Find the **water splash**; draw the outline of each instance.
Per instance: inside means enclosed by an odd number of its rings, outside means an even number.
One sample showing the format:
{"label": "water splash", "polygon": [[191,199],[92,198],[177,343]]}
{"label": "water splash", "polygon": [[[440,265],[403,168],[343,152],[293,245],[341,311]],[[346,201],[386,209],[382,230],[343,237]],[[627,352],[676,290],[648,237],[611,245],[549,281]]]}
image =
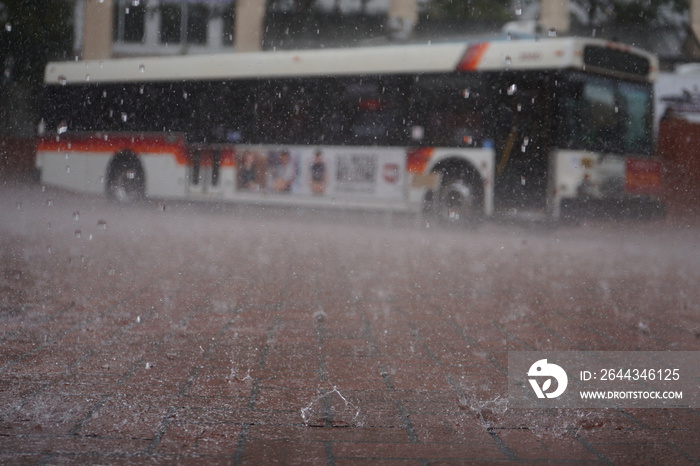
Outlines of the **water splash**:
{"label": "water splash", "polygon": [[324,393],[316,398],[307,406],[301,409],[301,415],[305,425],[311,427],[344,427],[359,426],[360,408],[351,402],[340,393],[335,385],[333,389]]}

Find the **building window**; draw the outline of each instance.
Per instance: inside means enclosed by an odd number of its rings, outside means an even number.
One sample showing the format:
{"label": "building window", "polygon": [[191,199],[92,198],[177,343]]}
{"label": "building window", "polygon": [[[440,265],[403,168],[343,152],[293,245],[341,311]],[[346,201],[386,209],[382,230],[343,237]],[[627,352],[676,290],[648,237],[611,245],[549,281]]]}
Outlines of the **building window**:
{"label": "building window", "polygon": [[161,15],[160,38],[160,43],[180,43],[181,39],[182,25],[182,5],[170,3],[166,3],[161,6]]}
{"label": "building window", "polygon": [[235,14],[235,5],[236,4],[232,3],[228,6],[227,6],[222,15],[223,24],[223,28],[222,35],[223,35],[222,42],[225,45],[232,45],[234,42]]}
{"label": "building window", "polygon": [[187,43],[194,44],[203,45],[207,43],[207,29],[209,17],[209,11],[206,5],[202,4],[194,4],[192,5],[187,5]]}
{"label": "building window", "polygon": [[130,0],[120,0],[115,3],[114,28],[114,40],[120,42],[142,43],[145,35],[145,27],[146,9],[145,2],[134,2]]}

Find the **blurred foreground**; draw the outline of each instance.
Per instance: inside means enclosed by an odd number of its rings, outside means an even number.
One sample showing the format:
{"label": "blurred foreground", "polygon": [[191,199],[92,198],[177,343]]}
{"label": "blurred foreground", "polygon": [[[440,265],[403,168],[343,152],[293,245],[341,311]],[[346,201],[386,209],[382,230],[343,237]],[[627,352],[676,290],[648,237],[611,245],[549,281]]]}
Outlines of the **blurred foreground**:
{"label": "blurred foreground", "polygon": [[0,462],[83,463],[182,463],[188,460],[227,463],[379,461],[436,462],[587,460],[591,462],[693,464],[700,462],[700,411],[688,409],[515,410],[508,407],[506,388],[508,350],[700,350],[700,223],[691,219],[616,223],[605,221],[549,228],[488,223],[475,232],[427,228],[416,218],[371,214],[155,202],[123,209],[100,198],[74,195],[28,183],[0,186]]}

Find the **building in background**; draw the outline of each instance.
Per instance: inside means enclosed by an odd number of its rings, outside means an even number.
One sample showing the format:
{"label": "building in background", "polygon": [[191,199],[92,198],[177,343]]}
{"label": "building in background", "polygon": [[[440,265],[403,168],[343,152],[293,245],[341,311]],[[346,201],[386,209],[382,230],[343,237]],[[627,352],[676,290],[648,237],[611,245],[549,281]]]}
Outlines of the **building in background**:
{"label": "building in background", "polygon": [[419,10],[427,0],[320,0],[303,7],[293,1],[237,0],[76,0],[74,10],[74,54],[84,58],[101,58],[125,56],[195,54],[300,47],[336,46],[379,37],[407,38],[415,25]]}
{"label": "building in background", "polygon": [[450,40],[506,33],[521,35],[547,34],[593,36],[623,41],[654,52],[664,60],[681,61],[700,56],[700,0],[689,0],[689,10],[678,12],[673,1],[661,2],[648,20],[617,16],[601,6],[594,12],[586,2],[578,0],[515,0],[511,2],[428,0],[74,0],[74,55],[81,58],[102,58],[126,56],[191,54],[366,45],[409,40]]}
{"label": "building in background", "polygon": [[[77,56],[82,56],[85,50],[92,50],[96,42],[101,43],[105,36],[109,36],[111,56],[168,55],[198,53],[218,53],[232,50],[234,41],[234,12],[235,8],[233,0],[196,1],[180,0],[107,0],[100,2],[93,0],[76,0],[75,7],[74,50]],[[98,23],[109,25],[109,29],[87,27],[91,24]],[[97,55],[105,55],[104,51]]]}

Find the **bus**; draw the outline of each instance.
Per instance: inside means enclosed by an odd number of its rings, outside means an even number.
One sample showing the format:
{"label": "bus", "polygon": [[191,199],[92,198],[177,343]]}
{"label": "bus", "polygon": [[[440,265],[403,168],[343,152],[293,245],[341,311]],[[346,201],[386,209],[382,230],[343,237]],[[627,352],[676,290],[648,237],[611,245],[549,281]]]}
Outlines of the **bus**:
{"label": "bus", "polygon": [[45,72],[45,89],[36,158],[43,184],[92,193],[102,193],[122,203],[145,199],[205,199],[275,205],[322,206],[413,212],[428,215],[449,223],[472,224],[494,215],[528,215],[556,219],[571,211],[586,211],[605,206],[659,209],[661,165],[653,156],[653,82],[659,70],[655,56],[627,45],[589,38],[545,38],[430,44],[102,60],[48,63]]}

